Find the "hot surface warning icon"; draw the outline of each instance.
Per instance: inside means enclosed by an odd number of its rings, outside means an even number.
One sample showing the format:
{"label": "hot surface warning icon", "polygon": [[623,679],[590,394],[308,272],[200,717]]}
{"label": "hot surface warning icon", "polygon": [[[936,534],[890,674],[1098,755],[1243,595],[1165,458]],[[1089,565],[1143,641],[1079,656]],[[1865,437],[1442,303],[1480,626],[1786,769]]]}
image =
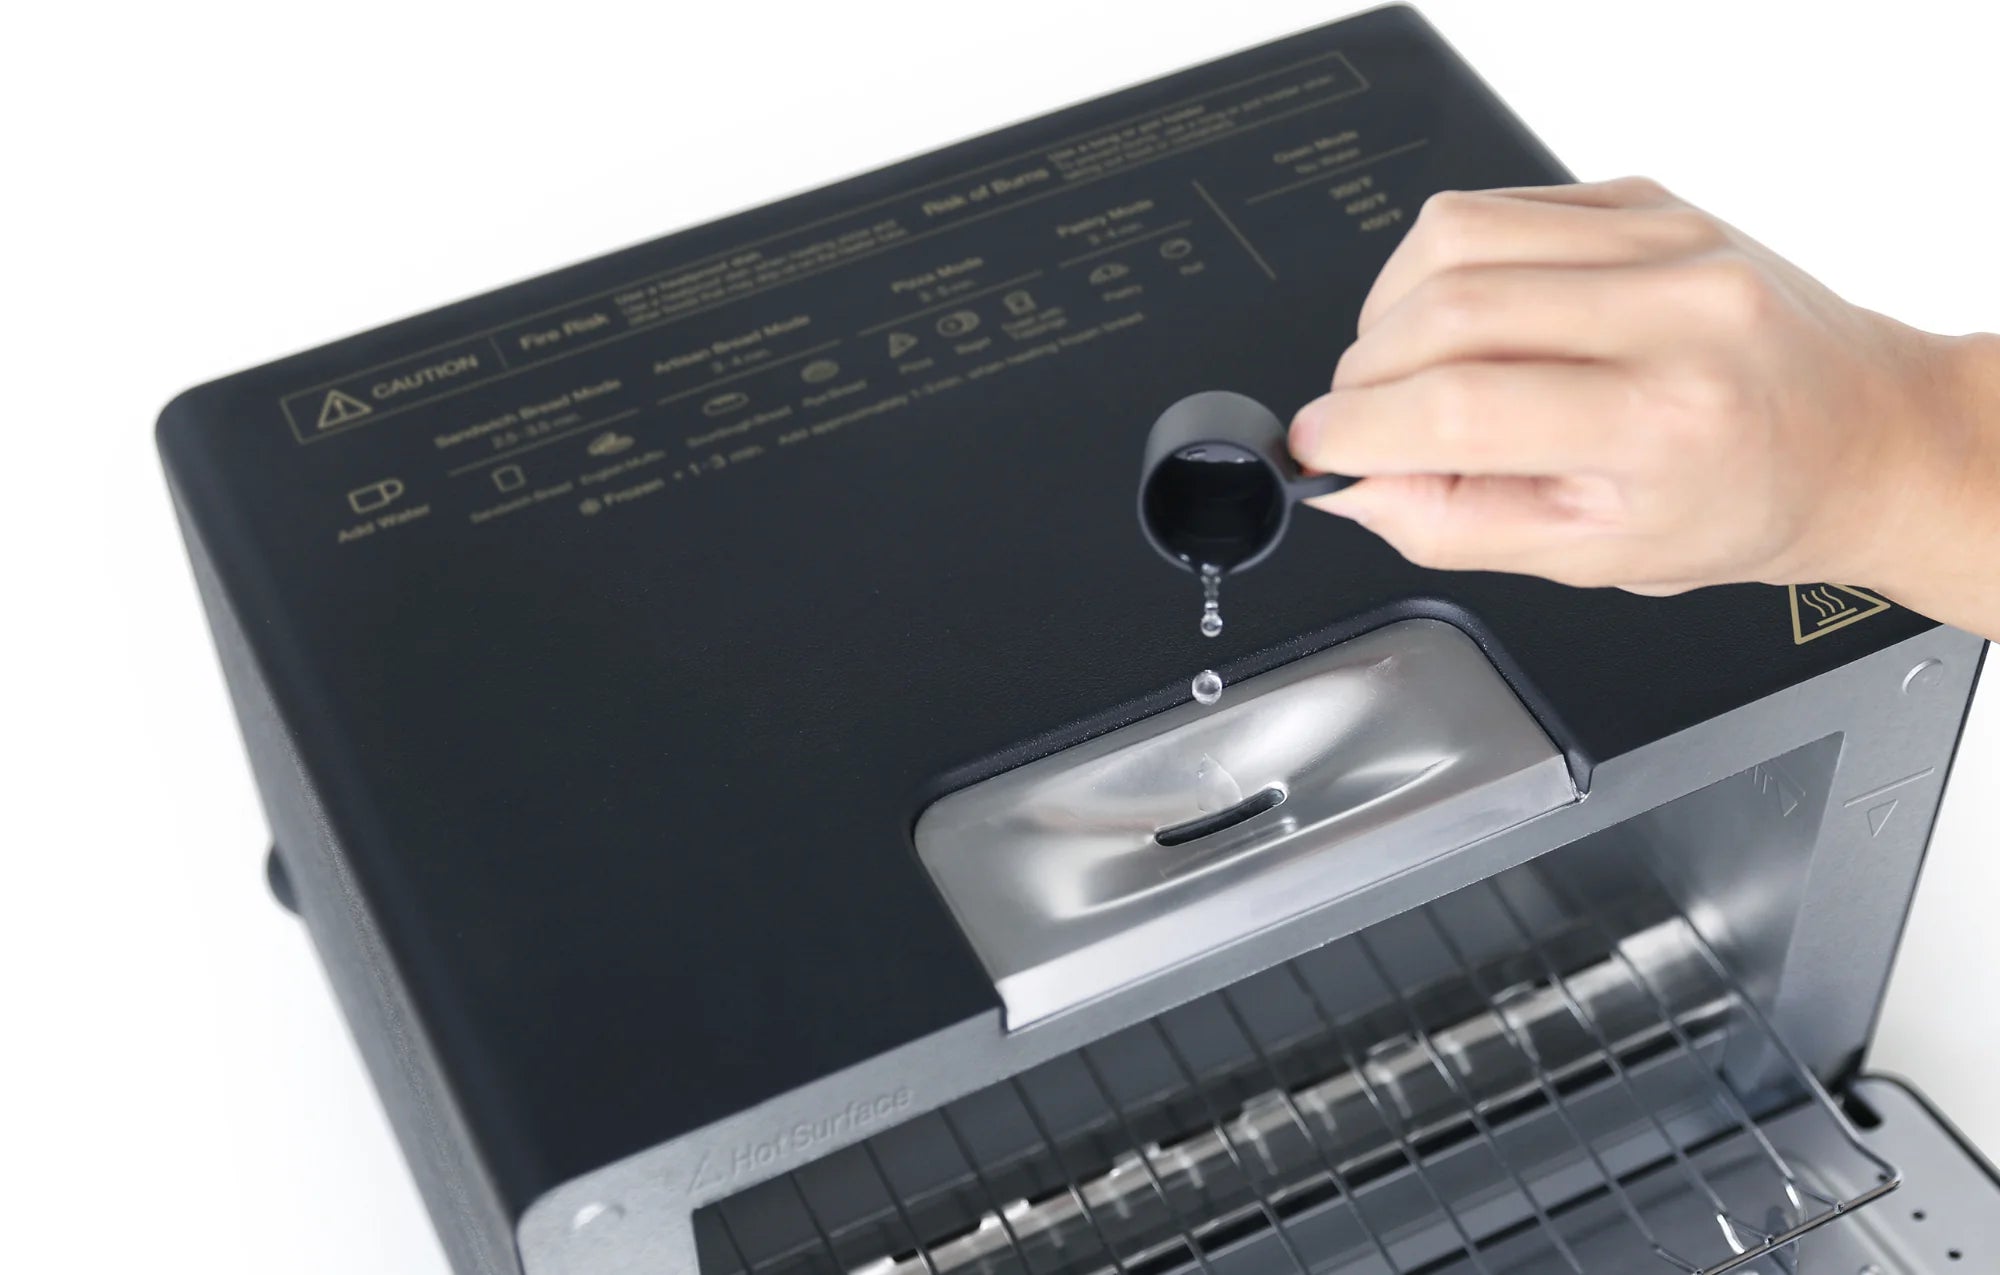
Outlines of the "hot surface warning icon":
{"label": "hot surface warning icon", "polygon": [[317,418],[317,428],[322,431],[344,425],[371,414],[373,409],[367,404],[339,390],[331,390],[326,395]]}
{"label": "hot surface warning icon", "polygon": [[1891,604],[1879,597],[1858,588],[1834,584],[1789,585],[1790,611],[1795,644],[1801,644],[1889,609]]}

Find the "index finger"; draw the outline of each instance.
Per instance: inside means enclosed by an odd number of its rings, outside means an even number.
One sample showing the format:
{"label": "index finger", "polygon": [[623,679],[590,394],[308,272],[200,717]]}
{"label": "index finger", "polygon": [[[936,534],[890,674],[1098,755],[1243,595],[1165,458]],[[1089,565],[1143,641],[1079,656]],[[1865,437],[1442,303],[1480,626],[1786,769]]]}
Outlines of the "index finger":
{"label": "index finger", "polygon": [[1625,265],[1712,248],[1724,232],[1718,223],[1675,202],[1653,183],[1626,182],[1472,192],[1442,191],[1427,200],[1409,233],[1389,257],[1362,306],[1357,329],[1365,333],[1389,309],[1429,277],[1448,270],[1491,265]]}
{"label": "index finger", "polygon": [[1396,381],[1333,391],[1299,409],[1291,428],[1290,445],[1295,457],[1310,469],[1358,477],[1394,474],[1553,476],[1614,468],[1626,446],[1615,425],[1630,403],[1630,389],[1622,373],[1609,364],[1516,361],[1459,363],[1433,367]]}

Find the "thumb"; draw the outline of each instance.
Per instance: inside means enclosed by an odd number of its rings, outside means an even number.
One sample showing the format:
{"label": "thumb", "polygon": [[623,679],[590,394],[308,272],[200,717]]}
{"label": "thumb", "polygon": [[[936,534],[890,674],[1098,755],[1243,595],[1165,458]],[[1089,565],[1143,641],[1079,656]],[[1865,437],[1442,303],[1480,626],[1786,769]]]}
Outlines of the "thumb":
{"label": "thumb", "polygon": [[1419,475],[1378,475],[1309,502],[1314,508],[1346,518],[1375,532],[1416,565],[1440,569],[1508,570],[1561,537],[1567,522],[1548,502],[1540,480],[1508,476]]}

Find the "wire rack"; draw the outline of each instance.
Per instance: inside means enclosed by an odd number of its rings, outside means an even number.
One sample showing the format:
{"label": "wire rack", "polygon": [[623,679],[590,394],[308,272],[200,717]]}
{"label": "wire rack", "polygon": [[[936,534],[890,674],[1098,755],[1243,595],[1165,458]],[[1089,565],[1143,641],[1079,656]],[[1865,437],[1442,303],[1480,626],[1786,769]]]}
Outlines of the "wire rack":
{"label": "wire rack", "polygon": [[[1722,1275],[1763,1257],[1796,1271],[1796,1241],[1896,1188],[1898,1173],[1865,1145],[1835,1102],[1695,928],[1675,914],[1616,924],[1581,906],[1546,874],[1515,874],[1474,887],[891,1130],[698,1214],[706,1271],[764,1275],[1156,1275],[1287,1270],[1365,1275],[1602,1275],[1651,1268],[1688,1275]],[[1838,1128],[1852,1164],[1797,1167],[1772,1143],[1732,1075],[1756,1077],[1760,1106],[1809,1104]],[[1842,1196],[1826,1181],[1867,1183]]]}

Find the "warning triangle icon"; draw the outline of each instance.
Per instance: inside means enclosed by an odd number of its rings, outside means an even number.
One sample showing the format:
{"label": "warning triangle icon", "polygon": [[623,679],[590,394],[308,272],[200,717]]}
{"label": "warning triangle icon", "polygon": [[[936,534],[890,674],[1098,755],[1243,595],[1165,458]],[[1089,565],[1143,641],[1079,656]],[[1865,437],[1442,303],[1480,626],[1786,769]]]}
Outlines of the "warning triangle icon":
{"label": "warning triangle icon", "polygon": [[328,392],[324,400],[317,419],[317,429],[324,430],[335,428],[370,415],[373,409],[367,404],[337,389]]}
{"label": "warning triangle icon", "polygon": [[1790,613],[1795,644],[1802,644],[1890,609],[1891,604],[1878,596],[1851,586],[1831,584],[1788,585]]}

